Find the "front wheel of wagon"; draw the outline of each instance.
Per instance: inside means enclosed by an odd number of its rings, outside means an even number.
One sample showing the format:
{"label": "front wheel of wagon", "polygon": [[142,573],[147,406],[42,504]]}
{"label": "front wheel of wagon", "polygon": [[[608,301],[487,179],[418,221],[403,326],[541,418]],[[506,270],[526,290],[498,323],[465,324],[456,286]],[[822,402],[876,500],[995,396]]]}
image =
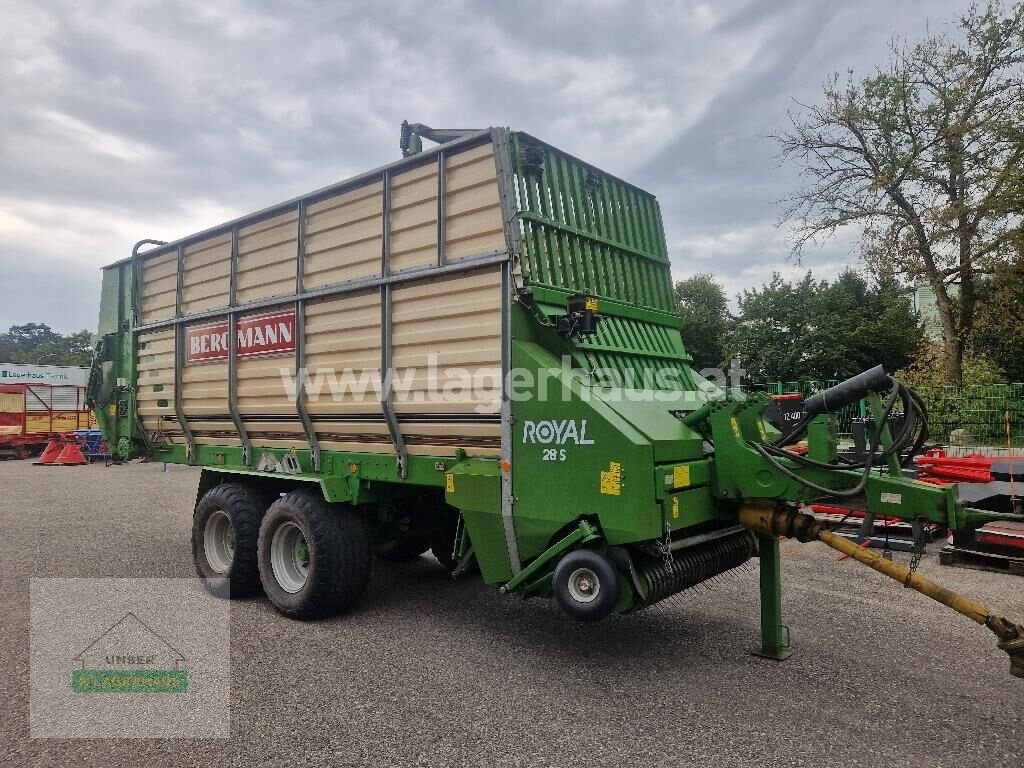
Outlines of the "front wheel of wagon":
{"label": "front wheel of wagon", "polygon": [[278,611],[293,619],[310,619],[328,616],[345,610],[362,594],[369,580],[372,558],[370,531],[364,520],[350,506],[335,504],[329,505],[316,495],[306,491],[294,491],[283,496],[271,505],[264,518],[259,533],[258,554],[260,578],[267,596]]}

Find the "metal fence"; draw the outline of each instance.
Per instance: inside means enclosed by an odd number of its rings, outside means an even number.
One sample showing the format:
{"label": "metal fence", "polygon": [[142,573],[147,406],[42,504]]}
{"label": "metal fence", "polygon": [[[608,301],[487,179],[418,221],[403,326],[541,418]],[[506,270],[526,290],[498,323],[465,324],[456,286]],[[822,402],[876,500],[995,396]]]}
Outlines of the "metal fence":
{"label": "metal fence", "polygon": [[931,441],[953,446],[1000,448],[1021,448],[1024,444],[1024,383],[922,387],[917,390],[928,407]]}
{"label": "metal fence", "polygon": [[[985,452],[1024,448],[1024,383],[1004,384],[918,387],[917,391],[927,405],[930,433],[930,443]],[[749,391],[758,391],[773,394],[800,393],[806,397],[833,385],[837,381],[796,381],[792,382],[773,382],[745,387]],[[862,401],[844,408],[836,414],[840,439],[852,438],[854,421],[867,415],[866,404]]]}

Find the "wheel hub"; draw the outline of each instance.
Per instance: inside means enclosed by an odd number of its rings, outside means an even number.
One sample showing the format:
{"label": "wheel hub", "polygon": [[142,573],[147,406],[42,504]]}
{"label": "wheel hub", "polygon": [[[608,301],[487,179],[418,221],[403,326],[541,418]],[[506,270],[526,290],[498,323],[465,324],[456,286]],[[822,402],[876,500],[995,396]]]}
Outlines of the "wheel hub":
{"label": "wheel hub", "polygon": [[204,552],[207,562],[213,571],[220,574],[225,574],[230,570],[234,555],[235,547],[235,538],[233,526],[229,517],[223,510],[215,510],[208,518],[205,525],[203,538]]}
{"label": "wheel hub", "polygon": [[597,598],[601,590],[600,582],[596,574],[590,568],[578,568],[570,574],[568,582],[568,589],[572,598],[578,602],[585,603],[591,602]]}
{"label": "wheel hub", "polygon": [[309,575],[310,551],[304,535],[299,526],[290,521],[285,521],[274,531],[271,542],[271,565],[274,577],[281,589],[290,594],[297,593],[304,587]]}

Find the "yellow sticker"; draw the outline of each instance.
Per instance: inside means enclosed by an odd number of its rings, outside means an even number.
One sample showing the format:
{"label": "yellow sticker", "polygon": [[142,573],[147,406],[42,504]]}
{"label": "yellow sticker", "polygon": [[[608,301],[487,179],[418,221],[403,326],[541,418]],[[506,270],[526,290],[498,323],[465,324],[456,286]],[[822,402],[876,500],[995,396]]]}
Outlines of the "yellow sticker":
{"label": "yellow sticker", "polygon": [[766,432],[763,420],[758,419],[757,422],[758,430],[762,441],[766,441]]}
{"label": "yellow sticker", "polygon": [[731,419],[731,424],[734,434],[737,439],[741,439],[742,437],[740,428],[737,419],[734,415]]}
{"label": "yellow sticker", "polygon": [[621,479],[621,464],[613,461],[609,465],[609,470],[600,472],[600,494],[619,496],[621,493],[622,482]]}
{"label": "yellow sticker", "polygon": [[672,517],[677,520],[680,516],[679,503],[679,499],[678,495],[673,497],[672,502]]}
{"label": "yellow sticker", "polygon": [[587,297],[586,299],[585,306],[586,310],[593,311],[598,311],[598,302],[596,298],[592,297]]}
{"label": "yellow sticker", "polygon": [[445,477],[445,482],[446,492],[450,493],[455,491],[455,484],[454,475],[451,473],[447,473]]}
{"label": "yellow sticker", "polygon": [[690,485],[690,469],[689,465],[675,466],[673,472],[673,486],[678,488],[682,487],[686,487]]}

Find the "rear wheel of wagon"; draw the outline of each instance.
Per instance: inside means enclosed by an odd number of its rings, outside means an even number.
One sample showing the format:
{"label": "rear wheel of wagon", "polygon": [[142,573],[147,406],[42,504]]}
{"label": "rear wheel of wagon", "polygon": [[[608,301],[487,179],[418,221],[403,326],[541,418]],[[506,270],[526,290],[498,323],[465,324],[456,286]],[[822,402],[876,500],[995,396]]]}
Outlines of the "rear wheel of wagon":
{"label": "rear wheel of wagon", "polygon": [[213,592],[219,595],[223,592],[221,579],[226,579],[229,588],[226,597],[242,597],[258,593],[261,589],[257,557],[257,543],[261,518],[268,505],[267,499],[258,492],[236,483],[228,483],[214,487],[203,496],[195,509],[192,532],[192,547],[195,570]]}
{"label": "rear wheel of wagon", "polygon": [[332,615],[348,608],[362,594],[369,580],[373,555],[369,527],[353,508],[338,504],[329,505],[316,495],[307,491],[294,491],[278,499],[267,512],[260,529],[258,549],[259,573],[265,592],[276,609],[292,619],[312,619]]}

